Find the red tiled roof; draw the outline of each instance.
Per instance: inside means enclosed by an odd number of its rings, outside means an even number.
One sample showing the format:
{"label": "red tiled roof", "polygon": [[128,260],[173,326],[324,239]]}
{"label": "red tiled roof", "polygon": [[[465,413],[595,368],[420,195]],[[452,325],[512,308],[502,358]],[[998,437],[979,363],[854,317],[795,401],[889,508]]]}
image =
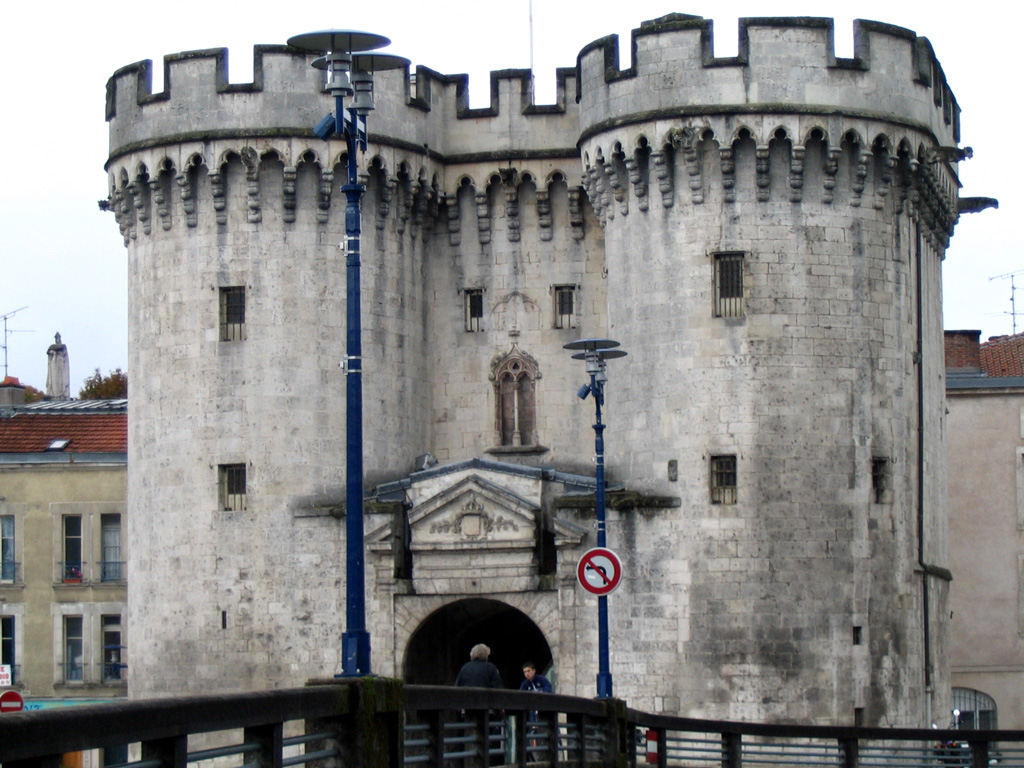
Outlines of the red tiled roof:
{"label": "red tiled roof", "polygon": [[56,439],[66,439],[71,441],[61,453],[127,453],[127,413],[60,414],[56,413],[20,413],[10,418],[0,418],[0,453],[43,453]]}
{"label": "red tiled roof", "polygon": [[1008,336],[996,337],[980,345],[981,368],[989,377],[1017,377],[1024,376],[1024,333]]}

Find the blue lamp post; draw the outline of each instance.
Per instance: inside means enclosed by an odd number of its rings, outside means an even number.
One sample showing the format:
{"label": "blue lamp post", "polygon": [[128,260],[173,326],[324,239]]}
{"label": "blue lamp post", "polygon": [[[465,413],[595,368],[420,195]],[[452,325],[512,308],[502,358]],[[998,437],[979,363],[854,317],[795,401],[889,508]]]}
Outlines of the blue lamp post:
{"label": "blue lamp post", "polygon": [[[581,387],[577,394],[582,400],[592,394],[595,402],[596,417],[594,426],[595,436],[596,483],[595,499],[597,528],[597,547],[606,548],[605,480],[603,424],[602,419],[602,407],[604,403],[603,385],[607,381],[606,360],[627,356],[625,351],[617,349],[619,342],[607,339],[582,339],[563,345],[566,350],[578,351],[572,358],[586,361],[586,370],[590,377],[590,383]],[[610,661],[607,595],[599,595],[598,600],[598,613],[599,669],[597,677],[597,694],[599,698],[611,698],[613,694],[613,683],[610,668]]]}
{"label": "blue lamp post", "polygon": [[[336,134],[346,141],[348,178],[342,188],[347,200],[345,249],[347,272],[347,335],[346,360],[342,365],[346,375],[346,630],[343,634],[343,677],[364,676],[370,674],[371,648],[366,623],[364,555],[362,390],[360,268],[361,200],[365,188],[358,179],[357,151],[365,152],[367,142],[366,121],[368,113],[373,110],[373,72],[407,67],[410,61],[402,57],[372,52],[390,43],[388,38],[371,33],[348,30],[328,30],[297,35],[288,40],[288,45],[306,51],[323,54],[312,65],[327,72],[324,90],[335,97],[335,111],[319,123],[313,131],[325,141]],[[346,115],[345,97],[350,97]]]}

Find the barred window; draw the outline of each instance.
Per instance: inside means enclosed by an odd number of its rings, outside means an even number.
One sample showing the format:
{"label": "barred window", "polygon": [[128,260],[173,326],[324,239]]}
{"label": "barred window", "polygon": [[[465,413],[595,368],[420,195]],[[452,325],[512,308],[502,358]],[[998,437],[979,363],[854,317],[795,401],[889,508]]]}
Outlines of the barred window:
{"label": "barred window", "polygon": [[483,312],[483,289],[467,289],[464,291],[465,299],[465,330],[468,332],[478,332],[483,330],[482,324]]}
{"label": "barred window", "polygon": [[570,329],[575,327],[575,295],[576,287],[572,285],[559,285],[554,287],[555,309],[555,329]]}
{"label": "barred window", "polygon": [[235,286],[220,288],[220,341],[240,341],[244,339],[245,323],[245,286]]}
{"label": "barred window", "polygon": [[242,464],[219,465],[220,507],[226,511],[240,511],[246,509],[246,466]]}
{"label": "barred window", "polygon": [[712,504],[735,504],[737,499],[737,459],[735,455],[720,455],[710,457],[710,500]]}
{"label": "barred window", "polygon": [[952,691],[953,721],[949,727],[957,729],[972,729],[993,730],[998,729],[998,719],[997,706],[994,699],[990,695],[974,689],[954,687]]}
{"label": "barred window", "polygon": [[872,495],[874,503],[885,503],[890,502],[891,479],[889,458],[880,457],[873,457],[871,466],[872,486]]}
{"label": "barred window", "polygon": [[744,263],[744,253],[714,253],[714,317],[744,317],[743,267]]}

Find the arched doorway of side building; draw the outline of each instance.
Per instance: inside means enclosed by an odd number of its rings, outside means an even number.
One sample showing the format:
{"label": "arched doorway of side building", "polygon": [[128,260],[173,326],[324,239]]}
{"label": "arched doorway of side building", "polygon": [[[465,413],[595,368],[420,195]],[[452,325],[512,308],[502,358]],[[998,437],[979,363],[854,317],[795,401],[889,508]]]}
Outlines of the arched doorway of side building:
{"label": "arched doorway of side building", "polygon": [[490,660],[498,667],[507,688],[518,688],[522,678],[522,662],[531,660],[543,674],[548,672],[552,664],[552,654],[547,641],[538,626],[524,613],[498,600],[479,598],[470,598],[453,602],[437,610],[425,619],[410,638],[403,667],[403,678],[407,684],[452,685],[461,666],[469,660],[470,649],[479,642],[491,647]]}

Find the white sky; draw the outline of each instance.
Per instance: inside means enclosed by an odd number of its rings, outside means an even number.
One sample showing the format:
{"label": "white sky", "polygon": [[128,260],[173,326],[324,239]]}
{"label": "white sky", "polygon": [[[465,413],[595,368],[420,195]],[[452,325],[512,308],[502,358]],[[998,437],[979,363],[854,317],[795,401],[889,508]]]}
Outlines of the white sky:
{"label": "white sky", "polygon": [[[251,82],[253,43],[282,43],[293,34],[333,27],[377,32],[393,39],[389,50],[446,74],[469,72],[473,106],[487,102],[489,70],[530,67],[530,0],[449,0],[439,3],[399,0],[358,3],[283,3],[263,0],[112,4],[57,0],[46,3],[23,3],[5,13],[9,26],[0,54],[5,182],[0,187],[0,316],[27,306],[7,321],[8,369],[23,382],[45,390],[46,350],[58,330],[70,350],[72,394],[94,369],[126,368],[126,253],[112,214],[99,212],[96,201],[106,196],[107,127],[103,119],[106,80],[117,68],[148,57],[159,74],[164,54],[221,46],[231,49],[231,81]],[[1024,111],[1018,91],[1023,6],[979,0],[968,5],[900,0],[835,3],[799,0],[748,2],[720,0],[706,10],[674,0],[590,1],[533,0],[534,62],[539,103],[553,102],[555,66],[574,66],[577,53],[585,44],[609,34],[619,34],[621,55],[629,57],[629,32],[643,21],[676,11],[698,14],[714,19],[716,55],[735,55],[738,17],[811,15],[835,17],[838,55],[852,56],[852,20],[855,16],[904,26],[930,39],[962,109],[962,144],[974,147],[974,159],[961,164],[962,195],[998,197],[1001,209],[962,217],[944,266],[946,329],[980,329],[983,337],[1011,332],[1011,280],[989,278],[1024,269],[1021,245],[1023,153],[1014,136]],[[1017,332],[1024,331],[1024,273],[1016,276]]]}

